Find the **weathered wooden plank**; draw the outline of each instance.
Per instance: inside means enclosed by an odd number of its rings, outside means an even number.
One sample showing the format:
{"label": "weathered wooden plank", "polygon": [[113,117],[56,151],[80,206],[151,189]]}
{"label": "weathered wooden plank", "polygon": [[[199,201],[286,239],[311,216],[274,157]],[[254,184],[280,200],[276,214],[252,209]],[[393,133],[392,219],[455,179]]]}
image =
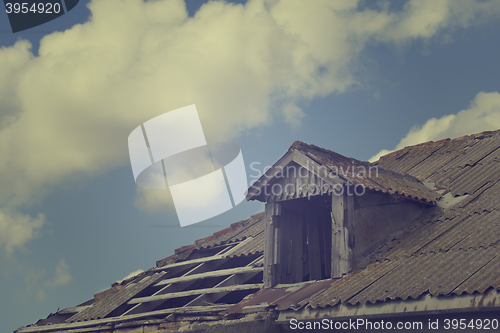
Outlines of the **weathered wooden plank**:
{"label": "weathered wooden plank", "polygon": [[272,282],[273,286],[274,286],[278,283],[280,275],[281,263],[280,265],[281,259],[281,234],[283,230],[282,220],[282,216],[277,216],[273,216],[274,232],[274,258]]}
{"label": "weathered wooden plank", "polygon": [[174,278],[162,280],[155,284],[155,286],[159,286],[176,283],[182,282],[186,282],[194,280],[198,280],[235,274],[240,274],[263,271],[261,267],[238,267],[236,268],[219,270],[207,272],[206,273],[196,274]]}
{"label": "weathered wooden plank", "polygon": [[331,218],[328,214],[327,219],[324,217],[319,219],[319,226],[318,224],[319,232],[319,244],[320,254],[321,276],[322,278],[330,276],[331,272],[331,265],[326,266],[331,260],[331,250],[329,246],[326,245],[329,240],[331,243],[331,237],[332,236],[328,237],[329,231],[331,232]]}
{"label": "weathered wooden plank", "polygon": [[303,191],[303,186],[305,183],[306,178],[307,180],[307,176],[306,174],[304,178],[302,175],[298,175],[295,179],[296,188],[295,189],[295,193],[293,197],[294,198],[299,198],[304,196]]}
{"label": "weathered wooden plank", "polygon": [[[211,271],[216,271],[218,266],[219,267],[227,261],[225,260],[218,261],[208,261],[199,263],[180,276],[179,278],[184,278],[198,274],[202,274]],[[194,280],[188,280],[186,281],[172,284],[172,283],[165,284],[161,289],[156,291],[152,296],[162,294],[182,291],[187,289],[197,281]],[[164,301],[155,301],[157,302],[139,303],[120,315],[122,316],[151,311],[161,304]],[[215,256],[227,254],[228,247],[226,246],[216,253]],[[180,266],[169,270],[169,275],[174,271],[186,267]]]}
{"label": "weathered wooden plank", "polygon": [[280,276],[279,281],[276,281],[277,284],[282,283],[288,283],[289,279],[290,269],[292,258],[291,237],[291,223],[292,225],[291,216],[291,211],[287,209],[283,209],[282,232],[281,243],[281,247],[280,270]]}
{"label": "weathered wooden plank", "polygon": [[196,321],[200,322],[210,321],[214,321],[221,320],[223,317],[219,315],[217,316],[178,316],[175,318],[179,321],[195,322]]}
{"label": "weathered wooden plank", "polygon": [[307,236],[307,230],[305,214],[301,212],[299,220],[300,226],[298,230],[300,234],[298,236],[299,242],[298,247],[299,245],[299,260],[300,258],[299,266],[299,270],[296,275],[297,282],[302,282],[305,275],[304,271],[304,267],[309,264],[306,264],[307,257],[305,256],[307,249],[307,242],[306,244]]}
{"label": "weathered wooden plank", "polygon": [[274,234],[273,255],[272,281],[273,285],[276,285],[279,278],[280,270],[280,256],[281,236],[280,236],[283,228],[282,219],[282,204],[274,202],[274,206],[273,225],[274,230]]}
{"label": "weathered wooden plank", "polygon": [[352,266],[352,229],[354,214],[354,199],[352,195],[348,195],[345,190],[342,195],[332,195],[332,210],[331,214],[332,218],[332,264],[331,273],[333,278],[338,278],[350,271]]}
{"label": "weathered wooden plank", "polygon": [[323,165],[321,165],[309,157],[298,151],[294,151],[293,160],[295,162],[309,171],[315,174],[322,179],[331,186],[342,185],[343,181],[338,177],[330,177],[330,169]]}
{"label": "weathered wooden plank", "polygon": [[263,279],[265,288],[269,288],[273,286],[273,282],[274,248],[274,227],[273,223],[274,207],[274,203],[270,202],[265,204],[265,229],[264,262],[264,274]]}
{"label": "weathered wooden plank", "polygon": [[188,265],[197,264],[211,261],[222,260],[226,259],[224,255],[215,255],[213,256],[207,257],[189,260],[181,262],[178,262],[163,266],[155,268],[153,269],[156,271],[161,271],[176,267]]}
{"label": "weathered wooden plank", "polygon": [[215,313],[227,310],[234,305],[230,304],[228,305],[200,306],[186,307],[173,308],[154,311],[120,317],[109,318],[87,321],[70,323],[46,325],[44,326],[33,326],[20,328],[17,332],[43,332],[72,329],[104,325],[139,319],[147,317],[166,315],[173,313],[185,314],[190,313]]}
{"label": "weathered wooden plank", "polygon": [[258,197],[264,196],[263,189],[273,178],[283,170],[283,168],[291,162],[293,158],[293,152],[288,152],[279,160],[256,182],[249,188],[247,196],[246,195],[247,200],[255,199]]}
{"label": "weathered wooden plank", "polygon": [[300,281],[304,281],[304,277],[308,275],[309,273],[308,249],[307,236],[306,214],[302,214],[302,232],[301,230],[302,238],[302,248],[301,252],[302,260],[302,276],[300,277]]}
{"label": "weathered wooden plank", "polygon": [[354,231],[353,227],[354,215],[354,195],[346,195],[345,200],[346,205],[345,206],[344,241],[344,248],[342,252],[344,257],[343,257],[341,270],[343,275],[351,271],[352,266],[353,250],[353,241]]}
{"label": "weathered wooden plank", "polygon": [[292,245],[292,250],[291,271],[290,269],[291,277],[291,282],[302,282],[303,272],[303,223],[304,213],[297,213],[293,212],[292,215],[291,236]]}
{"label": "weathered wooden plank", "polygon": [[321,230],[323,230],[323,239],[322,246],[323,246],[322,250],[324,257],[322,260],[324,260],[325,270],[325,274],[327,277],[331,277],[331,261],[332,263],[331,257],[332,249],[331,251],[332,245],[332,221],[330,216],[325,216],[322,220]]}
{"label": "weathered wooden plank", "polygon": [[332,237],[331,260],[332,264],[331,271],[331,276],[334,278],[338,278],[342,276],[342,268],[343,266],[342,261],[344,256],[342,251],[345,247],[344,240],[344,222],[345,196],[332,194],[332,209],[331,213],[332,221]]}
{"label": "weathered wooden plank", "polygon": [[189,296],[204,294],[210,294],[224,292],[229,292],[243,290],[255,289],[259,289],[263,287],[263,284],[245,284],[243,285],[238,285],[226,287],[214,288],[208,288],[192,290],[173,293],[164,294],[153,296],[141,297],[132,299],[127,303],[130,304],[145,303],[160,300],[164,300]]}
{"label": "weathered wooden plank", "polygon": [[[234,274],[226,278],[222,281],[215,285],[214,288],[228,286],[243,284],[251,279],[253,279],[257,273],[253,272],[255,273]],[[208,294],[204,294],[200,295],[183,306],[187,307],[201,304],[205,302],[215,303],[230,292],[226,293]],[[246,266],[244,267],[252,267],[256,265],[264,259],[260,256]],[[165,319],[169,319],[168,317]]]}
{"label": "weathered wooden plank", "polygon": [[[244,283],[254,278],[258,273],[252,272],[254,273],[249,273],[234,275],[230,276],[212,288],[220,288],[221,290],[227,287],[232,287],[236,285],[245,285]],[[202,294],[194,299],[202,302],[217,303],[220,299],[224,297],[228,294],[234,290],[228,289],[230,290],[214,293]],[[189,302],[188,305],[195,305],[197,304]],[[245,290],[250,290],[248,289],[242,289]],[[262,286],[264,284],[259,284]]]}
{"label": "weathered wooden plank", "polygon": [[308,243],[307,241],[308,252],[308,256],[309,270],[310,280],[321,280],[321,263],[320,244],[319,223],[323,221],[313,218],[307,214],[306,218],[307,232]]}
{"label": "weathered wooden plank", "polygon": [[[162,303],[164,301],[155,301],[157,302],[138,303],[131,308],[127,310],[119,316],[124,316],[129,315],[151,311]],[[195,281],[186,281],[185,283],[169,284],[165,285],[159,290],[158,290],[150,296],[160,295],[159,294],[178,292],[182,291],[195,283]],[[192,268],[180,277],[185,277],[189,276],[195,272],[201,271],[204,272],[207,268],[207,263],[201,263],[196,266]]]}

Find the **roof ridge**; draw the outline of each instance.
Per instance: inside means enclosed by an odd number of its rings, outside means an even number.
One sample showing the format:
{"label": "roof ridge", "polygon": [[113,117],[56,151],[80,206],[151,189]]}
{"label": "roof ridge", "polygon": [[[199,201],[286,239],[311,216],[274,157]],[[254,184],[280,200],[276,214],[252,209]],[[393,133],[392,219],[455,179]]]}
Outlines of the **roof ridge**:
{"label": "roof ridge", "polygon": [[500,132],[500,129],[492,131],[485,131],[478,133],[466,135],[451,139],[449,138],[441,139],[436,141],[432,141],[432,140],[420,143],[414,145],[406,146],[400,149],[396,150],[384,155],[380,156],[379,160],[384,157],[387,157],[402,151],[408,149],[415,147],[420,147],[433,144],[444,142],[455,142],[471,138],[476,139],[482,139],[493,136]]}
{"label": "roof ridge", "polygon": [[330,154],[333,154],[343,159],[348,160],[352,160],[363,163],[370,163],[365,161],[359,160],[355,158],[346,156],[331,150],[317,146],[313,144],[308,144],[301,141],[296,141],[290,146],[289,151],[294,149],[299,150],[306,150],[303,148],[315,150],[323,152]]}

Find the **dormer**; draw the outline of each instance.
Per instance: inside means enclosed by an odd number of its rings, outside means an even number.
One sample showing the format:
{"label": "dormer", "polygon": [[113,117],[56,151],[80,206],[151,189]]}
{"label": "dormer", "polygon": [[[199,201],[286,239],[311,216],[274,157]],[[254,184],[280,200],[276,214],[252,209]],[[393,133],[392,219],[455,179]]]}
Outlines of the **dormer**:
{"label": "dormer", "polygon": [[435,206],[440,195],[413,177],[382,169],[370,163],[357,160],[311,145],[296,141],[284,155],[260,178],[248,189],[247,200],[257,200],[265,203],[264,283],[267,288],[277,285],[330,278],[339,278],[355,269],[364,265],[370,253],[396,232],[403,229],[419,217],[430,207]]}

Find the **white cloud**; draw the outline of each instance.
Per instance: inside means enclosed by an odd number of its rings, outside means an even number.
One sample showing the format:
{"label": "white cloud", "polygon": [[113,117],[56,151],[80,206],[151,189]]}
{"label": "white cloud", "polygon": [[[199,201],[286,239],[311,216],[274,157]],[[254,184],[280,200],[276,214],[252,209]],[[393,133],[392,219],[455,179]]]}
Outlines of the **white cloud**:
{"label": "white cloud", "polygon": [[25,297],[30,298],[33,294],[38,301],[44,301],[47,297],[47,293],[54,290],[59,287],[64,286],[71,282],[73,278],[69,271],[69,267],[63,257],[58,262],[54,270],[53,277],[49,279],[44,279],[46,275],[46,271],[43,269],[37,269],[25,267],[21,270],[25,271],[24,276],[24,280],[26,284]]}
{"label": "white cloud", "polygon": [[475,97],[467,109],[461,111],[456,114],[447,115],[438,119],[434,118],[429,119],[422,127],[416,126],[410,130],[404,138],[403,137],[394,150],[383,150],[369,159],[371,161],[376,161],[382,156],[395,150],[429,141],[435,141],[448,138],[453,138],[485,131],[498,130],[500,127],[500,93],[496,92],[486,93],[481,91]]}
{"label": "white cloud", "polygon": [[298,128],[301,124],[302,120],[305,115],[301,108],[299,108],[296,104],[292,103],[290,103],[285,106],[282,111],[284,116],[285,122],[287,123],[294,128]]}
{"label": "white cloud", "polygon": [[380,152],[372,156],[368,161],[373,162],[379,160],[381,156],[387,155],[388,154],[394,151],[395,150],[392,150],[382,149]]}
{"label": "white cloud", "polygon": [[48,281],[46,284],[52,288],[54,288],[68,284],[72,279],[72,277],[70,273],[69,272],[69,267],[66,262],[64,258],[60,259],[55,269],[55,274],[54,278]]}
{"label": "white cloud", "polygon": [[140,269],[137,270],[132,272],[127,275],[122,279],[121,280],[117,280],[116,283],[121,283],[123,281],[133,277],[143,272],[145,271],[141,269]]}
{"label": "white cloud", "polygon": [[41,213],[35,218],[15,212],[7,212],[0,210],[0,247],[3,247],[7,256],[9,256],[13,253],[15,249],[22,249],[27,242],[38,236],[40,231],[44,224],[45,218]]}
{"label": "white cloud", "polygon": [[174,206],[171,195],[169,190],[153,190],[141,188],[138,188],[136,192],[135,203],[134,201],[135,207],[145,211],[154,212],[165,213],[175,207]]}
{"label": "white cloud", "polygon": [[[403,44],[418,38],[428,39],[450,27],[479,23],[499,13],[500,2],[438,1],[409,1],[401,12],[391,12],[386,8],[359,11],[355,1],[275,1],[259,0],[249,1],[245,6],[213,1],[203,5],[193,18],[188,18],[184,3],[180,0],[143,1],[139,0],[100,0],[89,3],[92,19],[63,32],[55,32],[41,39],[39,56],[32,56],[28,42],[20,41],[11,47],[0,49],[0,157],[0,208],[13,212],[41,198],[55,187],[77,175],[90,176],[128,163],[126,143],[129,132],[143,122],[167,111],[195,103],[208,140],[230,140],[244,131],[270,124],[273,117],[282,116],[293,126],[298,126],[303,115],[297,108],[286,108],[283,113],[272,105],[284,105],[345,90],[358,82],[352,70],[361,51],[371,41]],[[0,246],[17,248],[6,240],[2,238]],[[31,238],[26,236],[20,244],[26,243]],[[8,221],[17,221],[13,216]]]}
{"label": "white cloud", "polygon": [[40,283],[43,279],[45,275],[45,270],[43,269],[32,269],[32,268],[27,270],[24,277],[24,281],[26,285],[26,288],[25,293],[28,295],[34,293],[38,295],[45,295],[45,293],[41,290],[37,290]]}

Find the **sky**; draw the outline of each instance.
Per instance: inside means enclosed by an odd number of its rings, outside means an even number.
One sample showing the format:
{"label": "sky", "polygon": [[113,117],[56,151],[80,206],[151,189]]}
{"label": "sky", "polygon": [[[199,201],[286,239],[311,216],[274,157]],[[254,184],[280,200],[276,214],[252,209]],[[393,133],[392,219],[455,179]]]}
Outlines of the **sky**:
{"label": "sky", "polygon": [[500,1],[423,0],[417,1],[347,1],[255,0],[232,2],[187,0],[101,0],[80,2],[74,9],[54,21],[13,34],[4,11],[0,11],[0,297],[0,332],[7,332],[32,323],[62,308],[78,305],[133,272],[153,267],[156,261],[173,254],[175,249],[200,239],[263,210],[262,203],[244,202],[217,217],[181,229],[169,191],[142,190],[134,183],[126,140],[133,129],[148,120],[173,109],[195,104],[208,142],[225,141],[240,145],[250,185],[266,168],[276,162],[297,139],[350,157],[372,161],[393,150],[423,142],[500,129]]}

